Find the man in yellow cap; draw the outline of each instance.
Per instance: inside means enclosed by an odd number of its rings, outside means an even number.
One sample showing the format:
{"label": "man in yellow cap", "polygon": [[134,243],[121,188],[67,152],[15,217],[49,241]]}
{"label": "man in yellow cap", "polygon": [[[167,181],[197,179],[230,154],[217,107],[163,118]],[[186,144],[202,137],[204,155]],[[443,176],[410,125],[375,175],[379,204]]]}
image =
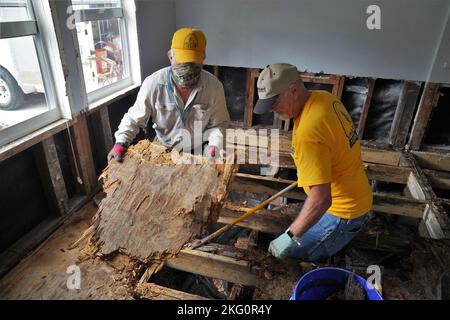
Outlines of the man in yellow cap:
{"label": "man in yellow cap", "polygon": [[[206,38],[202,31],[190,28],[183,28],[176,31],[172,40],[171,48],[168,52],[168,56],[171,66],[157,71],[148,77],[143,82],[135,103],[124,116],[115,134],[116,143],[108,155],[108,160],[114,157],[118,161],[122,160],[127,147],[134,139],[140,128],[145,128],[151,119],[156,134],[156,139],[169,148],[177,147],[181,150],[191,150],[197,153],[204,152],[210,160],[214,160],[218,157],[223,146],[223,137],[220,126],[230,120],[226,104],[223,85],[213,74],[201,69],[205,58]],[[208,143],[204,151],[203,144],[206,140]]]}
{"label": "man in yellow cap", "polygon": [[332,256],[344,247],[359,231],[372,205],[372,192],[362,164],[360,143],[350,116],[342,103],[331,94],[325,91],[306,89],[295,66],[284,63],[276,63],[265,68],[258,78],[257,87],[259,99],[254,109],[255,114],[274,112],[286,119],[295,119],[292,138],[293,156],[297,170],[298,186],[303,188],[308,196],[298,216],[284,233],[270,243],[269,250],[275,257],[281,258],[289,256],[308,261],[312,261]]}

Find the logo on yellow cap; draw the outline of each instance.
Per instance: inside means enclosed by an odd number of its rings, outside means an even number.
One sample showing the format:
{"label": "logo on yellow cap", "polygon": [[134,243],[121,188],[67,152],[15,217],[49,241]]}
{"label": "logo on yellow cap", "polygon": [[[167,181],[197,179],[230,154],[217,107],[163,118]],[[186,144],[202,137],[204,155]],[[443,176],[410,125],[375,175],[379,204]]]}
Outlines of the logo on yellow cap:
{"label": "logo on yellow cap", "polygon": [[197,49],[198,47],[198,41],[197,37],[193,34],[190,34],[186,36],[184,40],[184,48],[189,49]]}

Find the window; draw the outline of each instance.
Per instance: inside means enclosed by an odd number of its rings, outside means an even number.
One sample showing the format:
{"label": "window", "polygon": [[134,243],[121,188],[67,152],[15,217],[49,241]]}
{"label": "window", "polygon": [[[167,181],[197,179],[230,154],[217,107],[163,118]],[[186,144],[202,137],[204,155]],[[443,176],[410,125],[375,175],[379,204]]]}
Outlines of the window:
{"label": "window", "polygon": [[0,0],[0,146],[38,129],[62,117],[61,105],[57,100],[55,84],[55,74],[49,63],[49,52],[40,30],[48,30],[48,26],[39,20],[45,10],[47,15],[50,8],[44,8],[43,2],[24,0]]}
{"label": "window", "polygon": [[126,26],[123,7],[121,0],[73,0],[73,7],[75,14],[76,24],[81,61],[88,99],[90,102],[95,100],[119,89],[131,85],[132,81],[130,76],[129,59]]}

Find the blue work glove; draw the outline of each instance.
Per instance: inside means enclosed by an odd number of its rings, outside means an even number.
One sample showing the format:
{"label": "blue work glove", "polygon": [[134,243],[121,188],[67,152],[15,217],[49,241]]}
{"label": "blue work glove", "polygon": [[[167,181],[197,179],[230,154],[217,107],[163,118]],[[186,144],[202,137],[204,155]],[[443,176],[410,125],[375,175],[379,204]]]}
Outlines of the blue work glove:
{"label": "blue work glove", "polygon": [[282,258],[286,257],[289,253],[290,249],[297,244],[286,232],[282,234],[277,238],[270,243],[268,252],[269,251],[274,257],[278,258]]}

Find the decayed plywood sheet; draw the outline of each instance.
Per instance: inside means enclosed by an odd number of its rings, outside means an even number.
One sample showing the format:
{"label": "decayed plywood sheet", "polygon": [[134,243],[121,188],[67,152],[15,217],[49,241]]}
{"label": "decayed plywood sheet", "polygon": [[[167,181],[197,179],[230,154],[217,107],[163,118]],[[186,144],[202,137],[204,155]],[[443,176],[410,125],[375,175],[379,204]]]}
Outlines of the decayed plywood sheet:
{"label": "decayed plywood sheet", "polygon": [[[122,164],[112,160],[103,174],[106,197],[102,202],[95,218],[95,228],[92,240],[98,249],[98,253],[104,256],[120,252],[138,261],[145,263],[178,253],[185,244],[201,234],[209,223],[216,221],[227,190],[234,168],[233,164],[209,164],[204,162],[199,164],[175,164],[171,156],[180,157],[177,151],[168,152],[160,145],[144,140],[129,149]],[[201,159],[188,154],[181,154],[190,162]]]}

